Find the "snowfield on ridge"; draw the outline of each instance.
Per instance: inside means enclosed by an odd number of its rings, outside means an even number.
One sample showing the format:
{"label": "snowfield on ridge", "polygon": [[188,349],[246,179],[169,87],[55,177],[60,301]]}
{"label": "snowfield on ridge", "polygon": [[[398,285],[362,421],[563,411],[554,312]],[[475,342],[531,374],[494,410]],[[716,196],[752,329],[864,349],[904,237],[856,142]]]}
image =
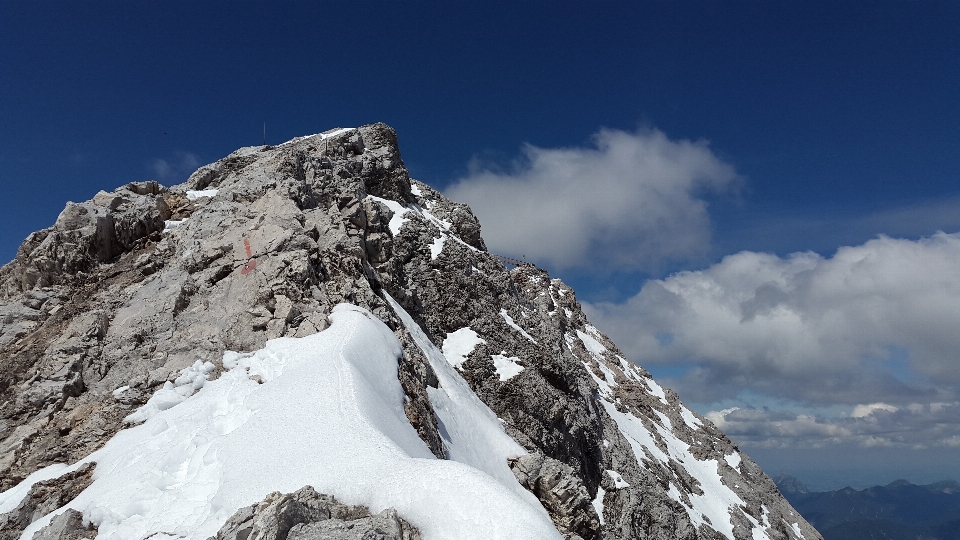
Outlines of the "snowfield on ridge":
{"label": "snowfield on ridge", "polygon": [[[452,538],[471,540],[561,538],[538,502],[516,482],[502,458],[494,475],[458,461],[455,452],[449,460],[436,460],[403,415],[403,394],[396,376],[396,360],[403,354],[398,340],[386,326],[364,309],[342,304],[333,309],[330,328],[305,338],[279,338],[253,354],[227,353],[226,364],[235,366],[182,402],[152,415],[142,424],[121,431],[101,449],[83,461],[55,472],[66,472],[92,460],[99,466],[95,481],[68,505],[91,519],[103,539],[145,538],[157,532],[168,537],[203,540],[216,534],[227,519],[242,507],[259,501],[272,491],[292,492],[307,484],[322,492],[333,493],[344,503],[366,505],[376,512],[393,506],[419,529],[425,540]],[[498,431],[518,455],[524,450],[506,436],[490,411],[477,400],[467,403],[447,397],[442,405],[451,426],[463,415],[466,422],[492,417],[492,425],[474,427],[474,432]],[[26,540],[50,521],[52,513],[29,526],[21,537]],[[0,508],[11,508],[20,502],[5,493],[0,495]],[[475,441],[463,453],[479,446]],[[447,377],[460,377],[450,369]]]}

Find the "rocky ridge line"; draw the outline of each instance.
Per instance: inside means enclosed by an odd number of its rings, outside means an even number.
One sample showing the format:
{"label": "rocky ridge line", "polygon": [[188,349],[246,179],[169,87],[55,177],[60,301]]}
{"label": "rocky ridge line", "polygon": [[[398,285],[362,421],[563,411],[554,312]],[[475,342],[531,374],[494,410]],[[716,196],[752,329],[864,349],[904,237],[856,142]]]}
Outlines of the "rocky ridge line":
{"label": "rocky ridge line", "polygon": [[[211,378],[221,371],[224,350],[253,351],[275,336],[305,336],[323,330],[332,307],[345,301],[367,308],[395,331],[405,350],[397,372],[408,399],[405,408],[408,419],[437,458],[447,455],[426,390],[439,384],[431,367],[381,293],[389,292],[439,348],[455,331],[472,330],[481,341],[458,367],[477,395],[503,420],[506,431],[530,453],[511,463],[519,482],[538,497],[566,538],[753,538],[762,531],[768,538],[816,540],[820,535],[792,510],[763,472],[707,420],[687,410],[672,392],[660,388],[644,370],[626,361],[610,340],[589,324],[569,287],[529,265],[509,270],[485,248],[477,221],[468,208],[408,177],[392,128],[376,124],[296,139],[275,147],[247,147],[195,172],[185,184],[166,189],[153,182],[133,183],[80,204],[70,203],[52,227],[28,236],[14,261],[0,269],[0,447],[0,489],[8,489],[39,468],[54,463],[72,463],[103,445],[156,389],[198,361],[211,363]],[[729,531],[702,512],[704,496],[726,497]]]}

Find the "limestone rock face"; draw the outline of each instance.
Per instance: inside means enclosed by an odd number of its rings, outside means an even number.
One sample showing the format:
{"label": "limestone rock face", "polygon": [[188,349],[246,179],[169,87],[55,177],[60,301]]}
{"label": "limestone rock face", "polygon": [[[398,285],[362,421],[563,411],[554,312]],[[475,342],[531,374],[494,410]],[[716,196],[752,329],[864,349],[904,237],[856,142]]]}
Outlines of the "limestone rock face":
{"label": "limestone rock face", "polygon": [[373,516],[366,507],[341,504],[332,496],[318,494],[312,487],[307,486],[291,494],[272,493],[258,504],[242,508],[231,517],[212,540],[422,540],[419,532],[392,509],[387,509]]}
{"label": "limestone rock face", "polygon": [[53,226],[30,235],[18,251],[11,273],[16,274],[20,280],[5,280],[9,292],[46,287],[57,283],[66,276],[93,270],[96,264],[108,261],[144,243],[152,235],[154,240],[158,240],[166,219],[170,217],[170,210],[163,198],[161,187],[154,181],[132,183],[111,193],[101,191],[91,200],[80,204],[68,203]]}
{"label": "limestone rock face", "polygon": [[[0,491],[11,488],[37,469],[56,463],[73,463],[102,446],[155,391],[198,360],[213,363],[212,378],[223,370],[223,351],[254,351],[271,338],[305,336],[325,330],[332,307],[345,301],[365,308],[393,329],[405,350],[397,374],[405,395],[405,415],[436,458],[449,456],[427,390],[440,386],[436,374],[385,297],[386,292],[404,308],[439,349],[452,333],[469,327],[481,340],[456,367],[475,393],[502,420],[505,431],[529,452],[510,463],[518,482],[538,498],[563,536],[585,540],[646,538],[819,539],[819,534],[790,507],[767,476],[710,422],[685,408],[674,393],[661,387],[586,320],[571,288],[530,265],[509,269],[484,247],[480,224],[467,206],[452,201],[407,174],[393,129],[381,123],[293,139],[275,147],[247,147],[198,170],[183,184],[167,188],[148,182],[130,184],[81,204],[70,203],[52,227],[27,237],[14,260],[0,270]],[[282,538],[355,538],[343,531],[381,526],[389,538],[416,538],[394,514],[296,522],[282,532],[286,517],[334,502],[303,491],[275,496],[231,519],[217,538],[241,538],[250,523]]]}
{"label": "limestone rock face", "polygon": [[71,508],[53,518],[49,524],[35,533],[32,540],[91,540],[97,537],[97,528],[88,523],[85,523],[82,514],[72,509]]}
{"label": "limestone rock face", "polygon": [[591,504],[591,499],[587,490],[571,467],[557,460],[538,453],[516,457],[509,463],[519,483],[536,495],[552,517],[557,528],[569,538],[596,538],[601,530],[598,516]]}
{"label": "limestone rock face", "polygon": [[[74,498],[92,482],[93,464],[88,464],[78,470],[64,475],[56,479],[39,482],[33,485],[27,495],[14,510],[0,516],[0,539],[5,540],[19,538],[21,532],[27,525],[62,506]],[[89,532],[89,528],[83,527],[82,522],[70,521],[65,517],[48,532],[49,536],[55,528],[61,536],[50,536],[50,538],[59,538],[69,530],[78,534]]]}

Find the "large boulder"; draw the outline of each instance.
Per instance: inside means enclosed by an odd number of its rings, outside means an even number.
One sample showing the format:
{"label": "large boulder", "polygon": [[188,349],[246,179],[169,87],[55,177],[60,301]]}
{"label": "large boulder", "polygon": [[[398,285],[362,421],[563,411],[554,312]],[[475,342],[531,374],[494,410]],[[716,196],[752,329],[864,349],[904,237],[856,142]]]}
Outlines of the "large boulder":
{"label": "large boulder", "polygon": [[239,509],[210,540],[420,540],[421,536],[416,528],[402,518],[391,508],[374,515],[365,506],[339,504],[335,497],[318,493],[309,485],[291,494],[271,493],[260,503]]}

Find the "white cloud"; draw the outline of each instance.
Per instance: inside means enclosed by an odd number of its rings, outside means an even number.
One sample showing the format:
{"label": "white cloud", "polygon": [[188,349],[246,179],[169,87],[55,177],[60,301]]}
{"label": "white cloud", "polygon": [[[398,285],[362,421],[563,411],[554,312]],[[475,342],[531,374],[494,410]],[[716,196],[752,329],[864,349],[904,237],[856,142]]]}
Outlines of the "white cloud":
{"label": "white cloud", "polygon": [[171,159],[155,159],[150,163],[150,168],[155,175],[157,180],[166,184],[175,184],[184,182],[201,164],[197,156],[188,152],[177,151]]}
{"label": "white cloud", "polygon": [[846,404],[954,401],[960,393],[960,262],[960,234],[939,234],[916,241],[880,237],[857,247],[841,247],[831,259],[812,253],[797,253],[785,258],[749,251],[731,255],[706,270],[682,273],[646,283],[640,293],[624,304],[584,305],[591,319],[641,365],[680,364],[696,366],[673,383],[687,400],[704,403],[738,395],[743,390],[815,404],[836,403]]}
{"label": "white cloud", "polygon": [[940,445],[950,447],[960,448],[960,435],[956,435],[954,436],[940,441]]}
{"label": "white cloud", "polygon": [[[727,434],[739,443],[761,448],[821,448],[840,445],[851,445],[863,448],[890,447],[913,449],[956,446],[960,438],[960,402],[956,403],[924,404],[914,403],[902,409],[883,404],[858,405],[852,415],[832,418],[755,408],[733,408],[708,412],[705,416]],[[870,410],[869,414],[857,416],[856,410]]]}
{"label": "white cloud", "polygon": [[[851,417],[856,418],[864,418],[870,416],[876,411],[881,411],[896,412],[899,410],[897,407],[883,403],[874,403],[872,404],[862,405],[857,405],[852,412]],[[922,407],[917,404],[912,404],[906,408],[912,412],[917,412],[922,410]]]}
{"label": "white cloud", "polygon": [[481,221],[485,240],[493,252],[528,259],[557,268],[610,269],[624,271],[656,269],[666,261],[692,260],[701,257],[710,246],[710,224],[703,195],[706,191],[726,189],[738,179],[734,169],[714,155],[705,142],[673,141],[657,130],[645,130],[634,133],[605,129],[594,135],[594,148],[546,149],[527,144],[523,149],[523,163],[506,173],[480,169],[445,190],[447,197],[469,204]]}

